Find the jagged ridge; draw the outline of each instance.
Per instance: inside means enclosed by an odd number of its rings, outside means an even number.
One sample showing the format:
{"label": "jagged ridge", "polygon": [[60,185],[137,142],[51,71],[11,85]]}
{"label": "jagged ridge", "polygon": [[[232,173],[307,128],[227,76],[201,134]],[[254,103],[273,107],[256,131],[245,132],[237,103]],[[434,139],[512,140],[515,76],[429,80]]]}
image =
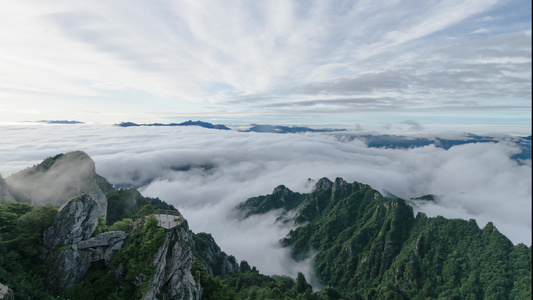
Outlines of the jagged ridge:
{"label": "jagged ridge", "polygon": [[247,215],[266,212],[271,209],[297,210],[294,219],[297,224],[304,224],[293,230],[281,242],[283,246],[290,247],[294,259],[300,260],[315,254],[313,261],[317,277],[325,284],[336,288],[351,299],[392,297],[400,299],[449,297],[477,299],[491,297],[502,299],[531,297],[531,286],[525,283],[531,279],[531,248],[522,244],[515,246],[490,223],[481,230],[474,221],[441,218],[428,218],[420,212],[415,219],[412,208],[402,199],[388,200],[370,186],[355,182],[350,184],[339,178],[332,182],[325,178],[317,182],[312,193],[293,196],[294,201],[281,201],[281,195],[294,195],[285,188],[270,195],[252,198],[239,206]]}

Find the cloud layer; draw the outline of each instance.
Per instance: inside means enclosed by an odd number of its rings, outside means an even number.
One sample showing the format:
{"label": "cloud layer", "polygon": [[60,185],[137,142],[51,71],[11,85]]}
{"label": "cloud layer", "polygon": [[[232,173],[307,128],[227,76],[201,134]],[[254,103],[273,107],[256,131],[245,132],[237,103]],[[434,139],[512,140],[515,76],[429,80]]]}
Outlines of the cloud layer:
{"label": "cloud layer", "polygon": [[4,177],[58,153],[79,150],[87,152],[95,161],[97,172],[113,184],[137,186],[145,196],[158,197],[178,207],[188,220],[192,230],[212,233],[223,250],[249,262],[268,274],[282,274],[295,275],[297,271],[308,270],[308,264],[290,265],[287,250],[278,248],[277,241],[289,231],[291,227],[275,224],[275,215],[256,217],[240,222],[234,218],[234,206],[250,197],[270,193],[278,185],[283,184],[298,192],[311,191],[306,179],[342,177],[346,180],[366,183],[384,193],[391,193],[404,198],[417,197],[426,194],[436,194],[438,202],[424,205],[418,208],[431,216],[441,215],[451,218],[476,219],[481,227],[490,220],[515,243],[521,242],[531,245],[531,162],[520,165],[509,157],[520,150],[507,142],[471,144],[456,146],[446,150],[429,146],[421,148],[399,150],[370,148],[358,140],[342,140],[332,134],[288,134],[284,135],[213,130],[189,127],[138,127],[124,128],[113,126],[85,125],[35,125],[31,126],[3,126],[0,130],[0,138],[3,142],[0,146],[0,173]]}

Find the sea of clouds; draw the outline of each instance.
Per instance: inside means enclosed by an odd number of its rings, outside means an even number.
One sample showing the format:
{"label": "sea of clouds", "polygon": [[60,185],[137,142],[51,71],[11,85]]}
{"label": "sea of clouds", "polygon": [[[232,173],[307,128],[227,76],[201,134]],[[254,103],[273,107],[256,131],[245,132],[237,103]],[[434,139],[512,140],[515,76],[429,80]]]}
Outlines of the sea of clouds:
{"label": "sea of clouds", "polygon": [[298,270],[310,275],[309,262],[293,263],[287,249],[279,248],[278,241],[291,230],[291,225],[275,223],[275,213],[238,220],[233,207],[251,197],[271,193],[276,186],[283,184],[296,192],[310,192],[312,187],[307,178],[315,180],[326,177],[332,180],[339,176],[349,182],[356,181],[368,184],[383,193],[393,194],[406,199],[434,193],[438,201],[419,204],[414,211],[423,211],[429,216],[441,215],[450,218],[475,219],[482,228],[490,221],[514,243],[531,244],[531,160],[521,163],[509,158],[520,150],[510,142],[467,144],[446,150],[432,146],[409,149],[391,149],[369,148],[361,140],[339,138],[338,134],[317,133],[297,134],[248,133],[233,131],[224,131],[193,127],[133,127],[125,128],[108,125],[28,125],[0,126],[0,174],[4,177],[40,162],[47,157],[76,150],[83,150],[95,160],[97,172],[116,186],[138,188],[144,196],[157,197],[177,207],[188,221],[193,232],[210,232],[224,251],[255,266],[263,273],[295,276]]}

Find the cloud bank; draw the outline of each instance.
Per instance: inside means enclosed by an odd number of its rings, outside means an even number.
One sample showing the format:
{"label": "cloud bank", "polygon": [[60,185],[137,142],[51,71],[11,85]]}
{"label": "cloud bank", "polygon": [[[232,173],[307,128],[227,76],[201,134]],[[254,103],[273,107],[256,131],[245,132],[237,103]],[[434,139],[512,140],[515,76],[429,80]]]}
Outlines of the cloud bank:
{"label": "cloud bank", "polygon": [[490,220],[515,243],[531,244],[531,161],[521,164],[509,158],[520,150],[508,142],[468,144],[454,147],[447,150],[430,146],[411,149],[391,149],[369,148],[360,140],[340,140],[332,134],[316,133],[280,135],[276,134],[221,131],[189,127],[144,127],[126,128],[98,125],[28,125],[24,126],[3,126],[0,130],[0,173],[4,177],[58,153],[82,149],[91,156],[96,164],[96,171],[115,185],[139,187],[144,196],[157,197],[176,206],[184,215],[194,232],[210,232],[224,251],[248,262],[268,274],[285,274],[294,276],[296,272],[308,270],[309,264],[291,265],[287,249],[280,249],[276,242],[291,229],[285,225],[275,224],[275,215],[258,216],[241,222],[232,217],[234,206],[250,197],[270,193],[278,185],[283,184],[295,191],[308,192],[312,188],[307,184],[307,179],[343,177],[347,182],[356,181],[368,184],[379,191],[407,198],[430,194],[437,195],[437,202],[423,205],[418,209],[431,216],[441,215],[451,218],[475,219],[482,228]]}

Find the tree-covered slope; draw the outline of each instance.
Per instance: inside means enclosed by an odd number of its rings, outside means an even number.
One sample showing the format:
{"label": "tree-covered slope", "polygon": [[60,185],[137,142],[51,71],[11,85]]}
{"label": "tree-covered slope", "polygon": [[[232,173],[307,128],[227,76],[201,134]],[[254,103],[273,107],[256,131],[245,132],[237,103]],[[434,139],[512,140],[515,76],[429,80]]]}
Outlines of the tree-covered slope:
{"label": "tree-covered slope", "polygon": [[[440,218],[428,218],[420,212],[415,219],[412,208],[401,199],[388,200],[369,186],[355,182],[350,184],[338,178],[333,182],[323,178],[317,183],[313,192],[308,194],[298,194],[294,201],[281,201],[281,193],[252,198],[239,206],[247,215],[267,212],[266,208],[296,210],[294,221],[302,225],[293,230],[280,243],[290,248],[294,259],[299,260],[314,255],[313,262],[317,277],[324,284],[334,287],[350,299],[369,298],[425,299],[429,298],[470,299],[531,299],[531,248],[521,244],[515,246],[490,223],[482,229],[473,221]],[[284,195],[294,195],[289,191],[285,191]]]}
{"label": "tree-covered slope", "polygon": [[157,198],[144,197],[135,189],[115,189],[108,191],[105,195],[108,202],[107,216],[106,217],[108,226],[116,222],[125,218],[135,219],[137,217],[137,212],[144,206],[149,205],[152,209],[175,210],[175,207]]}

